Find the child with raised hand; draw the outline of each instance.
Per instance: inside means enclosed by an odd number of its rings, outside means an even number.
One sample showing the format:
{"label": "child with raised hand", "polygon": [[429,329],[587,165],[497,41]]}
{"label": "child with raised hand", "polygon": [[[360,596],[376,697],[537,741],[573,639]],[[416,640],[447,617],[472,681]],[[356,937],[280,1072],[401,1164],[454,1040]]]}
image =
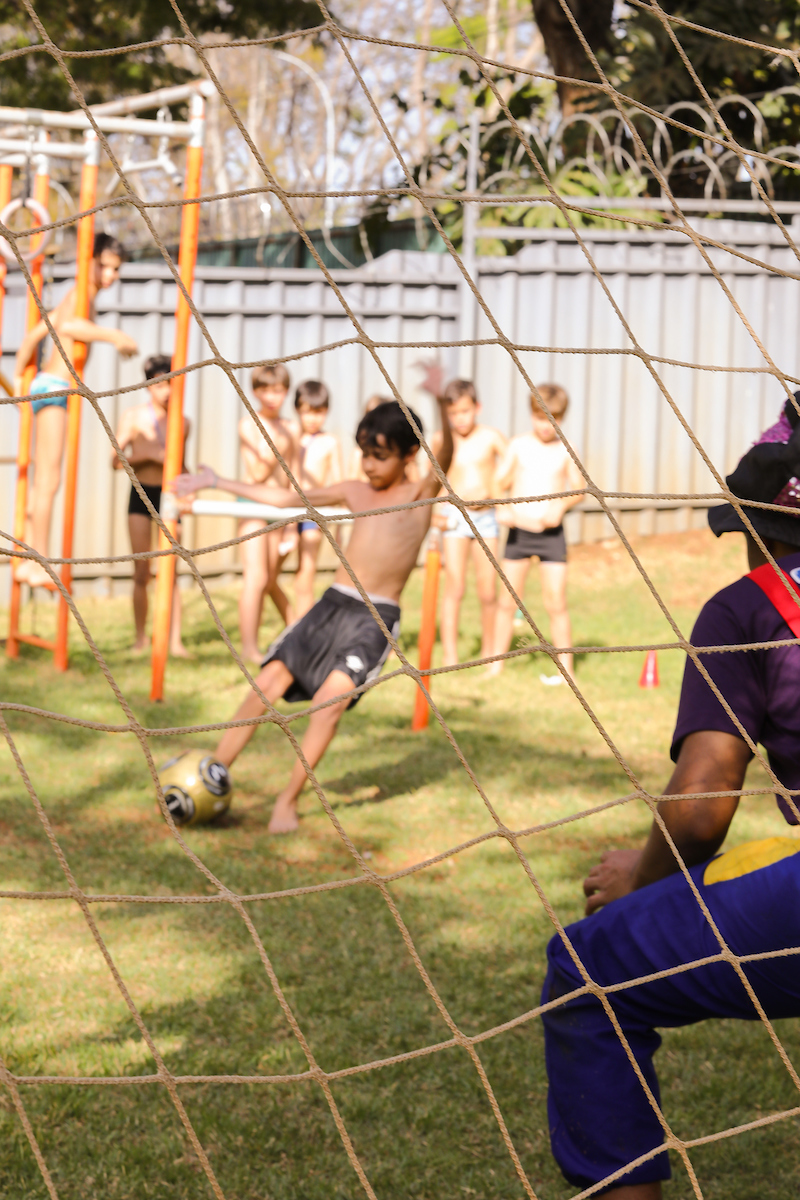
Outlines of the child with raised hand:
{"label": "child with raised hand", "polygon": [[[447,476],[453,490],[462,500],[472,502],[469,511],[472,522],[495,557],[498,549],[498,526],[494,507],[479,503],[497,494],[496,469],[506,450],[506,440],[500,432],[479,422],[481,408],[475,387],[471,381],[455,379],[445,387],[443,399],[454,442],[453,460]],[[478,595],[481,611],[481,658],[493,654],[497,587],[496,572],[459,508],[452,504],[442,504],[435,523],[443,528],[445,580],[441,619],[441,636],[444,665],[457,665],[460,608],[465,589],[466,577],[470,556],[474,562]],[[441,435],[434,435],[431,446],[436,454]]]}
{"label": "child with raised hand", "polygon": [[[327,387],[319,381],[309,380],[300,384],[296,390],[294,404],[299,418],[299,448],[302,483],[304,487],[326,487],[340,482],[343,475],[339,445],[335,436],[322,430],[329,412],[330,399]],[[320,529],[314,522],[304,520],[299,523],[299,560],[295,580],[295,618],[302,617],[314,604],[313,587],[322,536]]]}
{"label": "child with raised hand", "polygon": [[[260,663],[263,656],[258,647],[258,637],[265,595],[271,597],[282,619],[288,624],[292,618],[289,601],[278,582],[281,564],[293,547],[284,530],[275,530],[240,543],[243,577],[239,603],[239,623],[243,657],[248,661]],[[280,413],[290,387],[290,376],[284,364],[267,364],[256,367],[252,374],[251,384],[260,420],[292,474],[297,477],[299,469],[299,449],[297,437],[289,422],[281,418]],[[284,488],[289,482],[274,453],[248,412],[239,421],[239,437],[246,484],[271,484]],[[247,518],[240,521],[238,533],[242,535],[266,528],[266,522],[260,518]]]}
{"label": "child with raised hand", "polygon": [[[502,567],[516,594],[522,598],[532,559],[539,558],[543,605],[550,619],[551,645],[566,647],[572,644],[571,624],[566,600],[567,550],[562,521],[566,512],[584,497],[576,496],[515,503],[499,506],[499,519],[509,530]],[[533,393],[530,398],[533,428],[530,433],[513,438],[498,472],[498,485],[513,496],[545,495],[585,488],[585,481]],[[507,652],[511,644],[516,603],[505,587],[501,586],[497,610],[494,655]],[[564,419],[570,401],[565,389],[558,384],[541,384],[537,390],[557,426]],[[558,658],[569,675],[574,676],[572,652],[565,651]],[[540,675],[541,682],[548,685],[563,684],[563,675]],[[502,660],[491,665],[489,672],[497,675],[503,668]]]}
{"label": "child with raised hand", "polygon": [[[347,480],[328,487],[307,489],[308,501],[316,506],[344,505],[357,515],[347,549],[348,564],[394,638],[399,628],[400,598],[430,524],[431,505],[369,515],[370,510],[403,505],[439,494],[439,481],[433,473],[413,483],[406,473],[420,446],[400,405],[394,401],[380,404],[362,418],[356,433],[367,481]],[[302,619],[285,631],[268,651],[256,683],[268,700],[309,701],[316,706],[343,697],[312,713],[302,743],[303,756],[313,769],[334,736],[342,713],[357,702],[351,691],[378,675],[391,647],[344,566],[339,567],[333,584]],[[184,496],[206,487],[219,487],[246,498],[290,508],[298,503],[296,491],[219,479],[209,467],[201,467],[198,474],[176,479],[175,492]],[[298,759],[287,784],[277,797],[268,829],[273,832],[288,832],[298,828],[297,801],[308,776]],[[254,724],[227,729],[217,748],[216,757],[229,767],[253,736]],[[233,720],[258,719],[266,709],[254,691],[250,689]],[[452,438],[446,417],[442,414],[443,434],[436,459],[446,473],[452,457]]]}
{"label": "child with raised hand", "polygon": [[[47,557],[53,502],[60,483],[67,422],[67,396],[51,394],[71,387],[74,380],[59,348],[53,345],[44,365],[37,374],[31,386],[35,436],[34,459],[34,479],[29,511],[30,519],[29,545],[43,557]],[[90,316],[86,318],[75,316],[76,287],[72,287],[48,317],[70,362],[74,362],[75,342],[86,344],[89,350],[94,342],[110,342],[124,357],[137,354],[137,344],[129,335],[118,329],[98,325],[94,322],[96,293],[110,286],[117,280],[125,252],[117,239],[105,233],[95,235],[89,282]],[[37,349],[49,334],[47,324],[42,319],[23,338],[16,356],[14,386],[15,395],[22,396],[24,375]],[[54,587],[51,578],[38,562],[27,559],[21,561],[15,572],[15,580],[36,586]]]}
{"label": "child with raised hand", "polygon": [[[144,373],[147,383],[148,401],[129,409],[123,414],[116,435],[117,442],[156,512],[160,511],[166,439],[167,410],[171,387],[170,379],[161,378],[171,371],[171,358],[166,355],[152,355],[144,362]],[[135,630],[134,652],[142,652],[147,648],[146,625],[148,606],[147,588],[151,577],[150,559],[134,559],[133,605]],[[135,488],[131,485],[128,507],[128,524],[132,553],[144,553],[152,548],[153,519]],[[189,657],[181,641],[181,608],[178,581],[176,574],[170,633],[170,654],[176,657]],[[112,457],[112,468],[121,470],[122,464],[115,451]],[[184,445],[190,431],[190,421],[184,417]]]}

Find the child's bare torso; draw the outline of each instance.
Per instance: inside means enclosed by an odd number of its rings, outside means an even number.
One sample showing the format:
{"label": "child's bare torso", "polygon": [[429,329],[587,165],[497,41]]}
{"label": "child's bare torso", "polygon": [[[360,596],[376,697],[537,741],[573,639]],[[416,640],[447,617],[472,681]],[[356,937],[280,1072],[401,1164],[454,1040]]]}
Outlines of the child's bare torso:
{"label": "child's bare torso", "polygon": [[313,434],[302,434],[300,438],[300,461],[303,472],[313,486],[323,487],[335,482],[333,478],[333,470],[338,447],[335,437],[331,434],[320,432]]}
{"label": "child's bare torso", "polygon": [[151,487],[162,484],[164,455],[166,443],[166,413],[159,411],[153,404],[145,403],[129,411],[127,415],[127,431],[133,470],[141,482]]}
{"label": "child's bare torso", "polygon": [[454,453],[448,477],[454,492],[464,500],[473,501],[484,500],[496,494],[495,478],[497,462],[500,451],[498,432],[488,427],[477,424],[465,438],[453,431]]}
{"label": "child's bare torso", "polygon": [[[290,486],[290,482],[280,465],[272,449],[251,417],[247,413],[240,421],[239,430],[245,479],[249,483],[273,483],[280,487]],[[259,412],[260,422],[269,434],[278,452],[285,461],[290,464],[296,447],[295,438],[289,425],[280,418],[271,418]]]}
{"label": "child's bare torso", "polygon": [[[544,495],[568,490],[569,484],[568,468],[571,461],[565,447],[559,439],[545,444],[532,433],[513,438],[510,449],[514,456],[514,476],[511,486],[511,496]],[[525,503],[502,506],[503,516],[510,524],[532,532],[539,532],[553,526],[553,514],[561,509],[559,502],[542,500]]]}
{"label": "child's bare torso", "polygon": [[[356,517],[346,552],[347,560],[365,591],[380,595],[399,603],[401,593],[416,562],[420,547],[430,525],[431,505],[368,517]],[[348,505],[354,513],[408,503],[420,497],[420,483],[406,481],[384,490],[377,490],[368,483],[349,481],[343,485]],[[352,586],[352,579],[341,565],[334,576],[337,583]]]}

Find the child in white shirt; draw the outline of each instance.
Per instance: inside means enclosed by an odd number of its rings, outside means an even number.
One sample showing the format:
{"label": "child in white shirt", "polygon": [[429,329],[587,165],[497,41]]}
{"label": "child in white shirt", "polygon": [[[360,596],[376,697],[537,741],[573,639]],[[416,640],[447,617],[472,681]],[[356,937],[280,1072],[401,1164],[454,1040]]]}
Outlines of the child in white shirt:
{"label": "child in white shirt", "polygon": [[[502,564],[504,572],[518,596],[522,597],[533,557],[539,558],[543,604],[550,620],[551,645],[568,648],[572,640],[570,619],[566,601],[567,555],[562,519],[565,513],[583,498],[578,495],[557,499],[546,499],[498,506],[498,521],[510,527]],[[585,482],[550,422],[532,394],[532,432],[512,439],[498,471],[498,485],[513,496],[543,495],[585,488]],[[505,587],[501,586],[496,615],[494,654],[503,654],[509,649],[512,638],[516,603]],[[538,390],[544,404],[559,426],[566,413],[570,399],[564,388],[554,384],[541,384]],[[569,675],[573,677],[573,654],[565,651],[558,657]],[[539,676],[543,683],[554,685],[565,682],[561,674],[543,675]],[[490,674],[498,674],[503,666],[502,660],[491,665]]]}

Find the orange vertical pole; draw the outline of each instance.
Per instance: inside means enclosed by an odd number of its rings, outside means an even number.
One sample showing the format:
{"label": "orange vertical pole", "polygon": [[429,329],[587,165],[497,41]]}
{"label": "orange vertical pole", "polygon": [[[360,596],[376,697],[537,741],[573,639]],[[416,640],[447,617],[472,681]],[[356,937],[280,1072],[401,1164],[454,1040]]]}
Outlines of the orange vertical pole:
{"label": "orange vertical pole", "polygon": [[[94,214],[86,211],[94,207],[96,200],[99,157],[99,143],[93,129],[84,134],[87,150],[82,169],[79,203],[79,212],[86,214],[79,218],[77,236],[76,294],[75,316],[87,319],[91,314],[91,292],[94,234]],[[72,557],[76,498],[82,397],[76,393],[68,396],[64,497],[64,516],[62,546],[62,558]],[[69,607],[65,598],[60,596],[57,616],[54,663],[57,670],[66,671],[68,664],[68,629]],[[86,344],[75,341],[73,355],[73,366],[78,377],[82,379],[88,352]],[[72,580],[71,565],[65,562],[61,570],[61,580],[67,592],[71,593]]]}
{"label": "orange vertical pole", "polygon": [[[13,181],[13,166],[9,163],[1,163],[0,168],[0,210],[4,209],[10,201]],[[5,282],[7,271],[6,260],[0,256],[0,338],[2,334],[2,323],[5,294]],[[11,568],[12,588],[13,586],[13,564]]]}
{"label": "orange vertical pole", "polygon": [[[17,475],[13,534],[16,539],[25,540],[33,421],[32,402],[26,401],[21,405],[17,461]],[[11,559],[12,574],[8,638],[6,644],[7,655],[15,659],[19,654],[18,638],[22,585],[14,579],[15,568],[21,560]],[[39,254],[29,263],[33,290],[27,293],[26,331],[33,329],[42,318],[36,300],[42,296],[44,256]],[[37,159],[33,198],[47,208],[49,196],[49,163],[45,154],[40,154]],[[23,371],[22,394],[28,394],[36,374],[36,360],[35,355]],[[39,140],[45,144],[49,135],[43,130]],[[41,238],[33,238],[30,248],[34,249]]]}
{"label": "orange vertical pole", "polygon": [[[0,163],[0,211],[10,203],[13,178],[13,166],[9,163]],[[5,295],[5,280],[7,272],[6,260],[0,256],[0,334],[2,330],[2,320]]]}
{"label": "orange vertical pole", "polygon": [[[430,670],[437,625],[438,588],[441,565],[441,535],[438,530],[432,529],[429,534],[423,588],[421,623],[418,644],[419,670]],[[414,711],[412,722],[412,731],[421,731],[427,727],[429,719],[429,706],[427,698],[421,687],[417,687]],[[431,684],[431,676],[426,679],[426,687],[430,692]]]}
{"label": "orange vertical pole", "polygon": [[[158,559],[153,621],[150,700],[163,701],[175,577],[175,559],[172,554]],[[185,375],[172,378],[167,421],[165,456],[162,485],[166,491],[182,468],[184,449],[184,430],[183,409]],[[204,99],[197,93],[191,101],[192,136],[187,148],[184,200],[196,200],[200,196],[203,158],[204,118]],[[179,275],[188,295],[192,295],[198,245],[200,204],[185,204],[182,212],[179,257]],[[191,312],[183,293],[179,291],[175,319],[175,338],[171,368],[173,372],[187,365]],[[159,549],[168,549],[170,544],[163,532],[159,538]],[[177,520],[165,522],[174,538],[177,534]]]}

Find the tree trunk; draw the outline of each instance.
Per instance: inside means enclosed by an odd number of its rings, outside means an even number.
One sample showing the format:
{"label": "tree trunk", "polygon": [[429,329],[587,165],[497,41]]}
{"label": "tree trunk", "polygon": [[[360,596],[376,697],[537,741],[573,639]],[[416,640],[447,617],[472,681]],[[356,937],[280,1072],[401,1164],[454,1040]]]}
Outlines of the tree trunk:
{"label": "tree trunk", "polygon": [[[555,74],[576,79],[596,80],[597,76],[572,26],[560,0],[532,0],[533,14],[544,41],[547,54]],[[565,0],[591,49],[596,51],[609,45],[614,0]],[[563,116],[568,116],[577,109],[585,107],[597,93],[576,83],[558,82],[557,87]]]}

